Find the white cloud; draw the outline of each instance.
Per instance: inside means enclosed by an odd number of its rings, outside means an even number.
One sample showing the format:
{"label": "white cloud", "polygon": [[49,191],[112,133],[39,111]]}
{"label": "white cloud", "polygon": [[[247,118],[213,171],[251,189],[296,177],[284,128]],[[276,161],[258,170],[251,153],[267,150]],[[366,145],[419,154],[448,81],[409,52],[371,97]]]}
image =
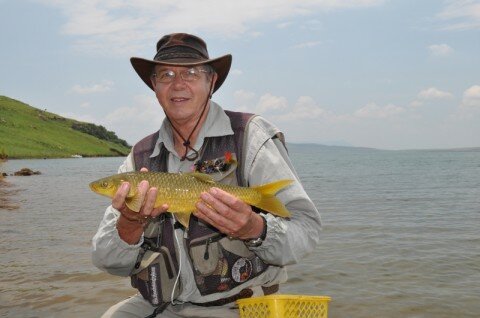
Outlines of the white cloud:
{"label": "white cloud", "polygon": [[289,27],[294,23],[290,22],[284,22],[277,24],[277,28],[282,29],[284,29]]}
{"label": "white cloud", "polygon": [[229,73],[229,74],[237,76],[239,76],[243,75],[243,71],[238,69],[232,69]]}
{"label": "white cloud", "polygon": [[[147,43],[153,43],[159,35],[180,30],[196,33],[209,33],[215,36],[226,37],[237,37],[241,35],[258,36],[259,32],[254,29],[256,25],[271,22],[278,22],[297,17],[308,17],[319,11],[325,11],[376,6],[382,4],[385,0],[349,0],[343,1],[321,0],[316,1],[308,0],[291,1],[287,0],[263,0],[228,1],[208,0],[204,1],[188,0],[169,1],[165,0],[110,1],[89,0],[82,1],[38,0],[43,3],[60,9],[66,17],[67,21],[63,27],[63,33],[76,37],[75,44],[77,48],[92,54],[125,55],[136,53],[145,49]],[[212,8],[216,13],[212,16]]]}
{"label": "white cloud", "polygon": [[469,88],[463,93],[462,105],[460,105],[464,108],[472,109],[476,109],[480,110],[480,85],[474,85]]}
{"label": "white cloud", "polygon": [[89,114],[81,114],[70,112],[62,112],[58,114],[66,118],[74,119],[78,121],[85,122],[93,123],[98,122],[98,119],[95,117]]}
{"label": "white cloud", "polygon": [[317,119],[323,116],[327,115],[327,111],[319,106],[317,104],[313,98],[309,96],[300,96],[295,104],[293,108],[289,113],[283,115],[279,120],[287,120],[287,121],[303,119]]}
{"label": "white cloud", "polygon": [[389,104],[383,107],[378,106],[374,103],[370,103],[354,112],[354,116],[360,118],[386,118],[393,117],[404,112],[404,108],[397,106],[393,104]]}
{"label": "white cloud", "polygon": [[448,45],[443,43],[444,44],[435,44],[428,46],[428,50],[429,49],[431,54],[435,56],[441,57],[445,57],[448,56],[453,53],[454,50]]}
{"label": "white cloud", "polygon": [[108,91],[112,88],[114,84],[112,81],[105,80],[98,84],[94,84],[90,86],[82,86],[78,84],[74,85],[69,91],[75,93],[80,94],[88,94],[104,92]]}
{"label": "white cloud", "polygon": [[234,92],[234,99],[236,104],[240,104],[240,105],[248,103],[251,103],[255,97],[255,93],[249,91],[243,90],[238,90]]}
{"label": "white cloud", "polygon": [[301,26],[302,29],[309,31],[318,31],[322,29],[323,27],[323,25],[321,21],[317,20],[307,20],[309,21],[305,21]]}
{"label": "white cloud", "polygon": [[434,87],[430,87],[430,88],[423,90],[422,91],[418,93],[418,98],[423,100],[442,99],[448,99],[453,97],[453,95],[452,94],[448,92],[442,91]]}
{"label": "white cloud", "polygon": [[320,42],[322,41],[310,41],[308,42],[300,43],[293,46],[293,48],[300,49],[305,48],[309,48],[314,47],[322,43]]}
{"label": "white cloud", "polygon": [[141,138],[159,129],[164,118],[164,113],[155,96],[148,95],[140,95],[135,97],[132,105],[120,107],[105,116],[104,121],[106,126],[114,128],[118,136],[122,136],[132,143],[137,141]]}
{"label": "white cloud", "polygon": [[423,102],[416,100],[415,100],[411,102],[410,105],[411,107],[416,108],[423,106]]}
{"label": "white cloud", "polygon": [[79,105],[81,106],[79,107],[84,108],[89,108],[91,106],[90,102],[85,102]]}
{"label": "white cloud", "polygon": [[447,21],[448,25],[443,28],[449,30],[457,30],[480,29],[480,3],[475,0],[451,0],[446,2],[447,3],[443,10],[436,16],[442,20]]}
{"label": "white cloud", "polygon": [[257,105],[256,109],[259,114],[263,114],[267,112],[273,111],[277,111],[282,110],[288,108],[288,102],[286,98],[284,97],[280,97],[269,94],[271,93],[267,93],[260,97],[260,98],[257,104]]}
{"label": "white cloud", "polygon": [[238,90],[233,93],[234,104],[233,109],[237,111],[248,112],[252,112],[253,109],[257,102],[255,101],[256,95],[255,93],[241,89],[242,90]]}

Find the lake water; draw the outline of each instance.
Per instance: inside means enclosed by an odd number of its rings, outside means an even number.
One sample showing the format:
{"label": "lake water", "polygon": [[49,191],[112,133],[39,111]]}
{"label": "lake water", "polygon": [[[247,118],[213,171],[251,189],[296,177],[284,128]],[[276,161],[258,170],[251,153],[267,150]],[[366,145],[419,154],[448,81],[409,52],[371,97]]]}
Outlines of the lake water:
{"label": "lake water", "polygon": [[[452,317],[480,317],[480,151],[378,151],[374,150],[291,145],[290,154],[307,191],[321,212],[324,226],[322,240],[317,249],[299,264],[289,267],[289,282],[282,287],[281,293],[324,295],[333,297],[329,307],[329,317],[443,318]],[[123,158],[84,158],[49,160],[9,160],[0,169],[10,173],[25,167],[41,171],[42,175],[27,177],[8,177],[11,205],[19,205],[18,209],[0,209],[0,313],[2,317],[98,317],[111,305],[134,293],[127,278],[120,278],[101,272],[90,263],[90,241],[101,219],[109,200],[92,193],[87,186],[90,181],[115,172]]]}

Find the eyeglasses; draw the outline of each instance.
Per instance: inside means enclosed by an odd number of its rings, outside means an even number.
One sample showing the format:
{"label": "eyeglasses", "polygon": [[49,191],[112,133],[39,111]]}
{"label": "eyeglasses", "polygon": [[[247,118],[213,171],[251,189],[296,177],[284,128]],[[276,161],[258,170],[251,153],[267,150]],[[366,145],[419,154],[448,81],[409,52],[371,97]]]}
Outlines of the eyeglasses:
{"label": "eyeglasses", "polygon": [[[201,78],[201,73],[211,73],[207,69],[200,67],[193,67],[179,72],[180,76],[182,80],[188,82],[192,82],[196,81]],[[170,83],[174,81],[178,74],[173,71],[168,69],[166,70],[162,70],[158,72],[153,73],[153,77],[155,78],[157,82],[162,83]]]}

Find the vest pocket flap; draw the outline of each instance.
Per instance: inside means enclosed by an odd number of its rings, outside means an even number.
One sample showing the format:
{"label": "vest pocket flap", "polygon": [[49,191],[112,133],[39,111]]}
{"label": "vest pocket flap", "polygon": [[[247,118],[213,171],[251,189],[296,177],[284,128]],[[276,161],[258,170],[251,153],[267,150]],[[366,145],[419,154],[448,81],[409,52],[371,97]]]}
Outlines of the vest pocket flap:
{"label": "vest pocket flap", "polygon": [[231,239],[227,237],[224,237],[220,242],[221,245],[224,249],[241,257],[249,258],[253,256],[255,254],[250,250],[248,248],[243,241],[236,239]]}
{"label": "vest pocket flap", "polygon": [[132,270],[132,274],[136,274],[141,272],[144,269],[151,265],[157,258],[160,254],[159,252],[151,251],[146,251],[143,256],[140,264],[133,272]]}
{"label": "vest pocket flap", "polygon": [[201,242],[196,242],[195,244],[190,246],[190,255],[193,263],[194,269],[198,271],[202,275],[208,275],[213,273],[217,269],[219,258],[220,253],[218,243],[218,241],[213,239],[213,237],[209,237],[209,238],[200,243]]}

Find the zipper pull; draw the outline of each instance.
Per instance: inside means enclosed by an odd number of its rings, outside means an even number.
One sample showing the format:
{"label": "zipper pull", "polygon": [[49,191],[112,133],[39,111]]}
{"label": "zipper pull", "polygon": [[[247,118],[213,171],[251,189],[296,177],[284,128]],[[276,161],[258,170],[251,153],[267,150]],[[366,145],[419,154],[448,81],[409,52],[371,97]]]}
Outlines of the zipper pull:
{"label": "zipper pull", "polygon": [[134,268],[137,269],[140,267],[141,261],[146,251],[145,249],[141,248],[135,264]]}
{"label": "zipper pull", "polygon": [[206,241],[206,245],[204,255],[204,260],[208,260],[209,258],[209,251],[208,249],[210,242],[211,244],[212,238],[210,238]]}

